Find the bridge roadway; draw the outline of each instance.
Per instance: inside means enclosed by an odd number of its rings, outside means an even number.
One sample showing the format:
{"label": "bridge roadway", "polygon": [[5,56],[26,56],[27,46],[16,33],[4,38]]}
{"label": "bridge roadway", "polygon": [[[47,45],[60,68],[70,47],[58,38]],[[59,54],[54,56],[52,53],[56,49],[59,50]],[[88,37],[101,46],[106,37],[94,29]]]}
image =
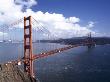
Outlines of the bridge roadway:
{"label": "bridge roadway", "polygon": [[64,52],[62,51],[68,50],[72,48],[79,47],[77,46],[82,46],[82,44],[77,44],[75,45],[70,45],[66,47],[56,49],[48,51],[49,52],[45,52],[35,55],[33,55],[33,60],[35,60],[41,58],[42,58],[53,55],[57,53]]}
{"label": "bridge roadway", "polygon": [[[80,46],[87,46],[88,44],[92,44],[90,43],[80,43],[82,44],[70,45],[69,45],[65,47],[52,50],[45,52],[37,54],[34,54],[32,60],[36,60],[39,59],[50,56],[54,55],[54,54],[62,52],[70,49],[73,48]],[[24,63],[25,59],[24,61],[24,58],[22,58],[18,60],[14,60],[10,62],[7,63],[16,63],[14,64],[19,65],[21,62],[21,64]],[[27,59],[28,59],[28,58],[27,57]]]}
{"label": "bridge roadway", "polygon": [[94,43],[90,44],[92,43],[80,43],[82,44],[70,45],[66,47],[56,49],[48,51],[49,52],[45,52],[35,55],[33,55],[33,59],[31,60],[35,60],[41,58],[42,58],[53,55],[57,53],[64,52],[62,51],[68,50],[72,48],[78,47],[79,46],[83,46],[94,45]]}

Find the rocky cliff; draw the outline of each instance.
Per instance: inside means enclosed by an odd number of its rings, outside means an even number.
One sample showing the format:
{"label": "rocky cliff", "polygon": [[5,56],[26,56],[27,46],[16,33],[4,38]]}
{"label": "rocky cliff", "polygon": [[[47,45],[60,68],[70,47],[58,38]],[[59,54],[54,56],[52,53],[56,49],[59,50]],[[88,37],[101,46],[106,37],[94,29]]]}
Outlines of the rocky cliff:
{"label": "rocky cliff", "polygon": [[8,64],[0,64],[0,82],[38,82],[36,80],[29,76],[21,70],[17,67],[19,66],[15,66],[17,65],[10,63],[6,63]]}

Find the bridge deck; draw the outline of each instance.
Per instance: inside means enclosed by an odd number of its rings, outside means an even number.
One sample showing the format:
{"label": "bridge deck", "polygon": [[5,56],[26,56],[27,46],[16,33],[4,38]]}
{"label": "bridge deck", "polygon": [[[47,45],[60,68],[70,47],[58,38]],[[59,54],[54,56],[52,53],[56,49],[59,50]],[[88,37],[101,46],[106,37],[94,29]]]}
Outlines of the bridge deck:
{"label": "bridge deck", "polygon": [[42,58],[53,55],[57,53],[64,52],[62,51],[68,50],[72,48],[74,48],[82,45],[83,44],[78,44],[76,45],[72,45],[65,47],[52,50],[48,51],[49,52],[45,52],[35,55],[33,55],[33,60],[37,59]]}
{"label": "bridge deck", "polygon": [[[48,51],[49,52],[45,52],[35,55],[33,55],[33,60],[37,59],[42,58],[53,55],[57,53],[59,53],[70,49],[73,48],[80,46],[84,46],[91,45],[91,43],[80,43],[82,44],[70,45],[66,47],[56,49]],[[94,44],[93,42],[92,44]]]}

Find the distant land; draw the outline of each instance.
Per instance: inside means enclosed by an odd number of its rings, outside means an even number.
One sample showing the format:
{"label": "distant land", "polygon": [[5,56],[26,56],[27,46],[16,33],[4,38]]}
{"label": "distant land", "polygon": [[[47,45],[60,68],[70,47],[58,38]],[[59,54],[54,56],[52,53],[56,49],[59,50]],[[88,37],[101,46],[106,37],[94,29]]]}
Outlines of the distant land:
{"label": "distant land", "polygon": [[[84,42],[87,37],[76,37],[74,38],[63,39],[53,40],[40,40],[40,42],[45,43],[55,43],[66,44],[71,45],[78,44],[82,42]],[[96,44],[97,45],[101,45],[110,44],[110,37],[92,37],[92,39]],[[37,40],[37,42],[38,42],[38,41]]]}

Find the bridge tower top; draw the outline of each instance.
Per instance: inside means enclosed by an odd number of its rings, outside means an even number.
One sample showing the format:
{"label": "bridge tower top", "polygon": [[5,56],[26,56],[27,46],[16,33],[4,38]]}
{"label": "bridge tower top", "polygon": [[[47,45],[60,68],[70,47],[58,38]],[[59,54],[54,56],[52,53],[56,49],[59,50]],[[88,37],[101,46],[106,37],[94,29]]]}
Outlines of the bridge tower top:
{"label": "bridge tower top", "polygon": [[88,34],[88,38],[92,38],[91,32],[89,33]]}

